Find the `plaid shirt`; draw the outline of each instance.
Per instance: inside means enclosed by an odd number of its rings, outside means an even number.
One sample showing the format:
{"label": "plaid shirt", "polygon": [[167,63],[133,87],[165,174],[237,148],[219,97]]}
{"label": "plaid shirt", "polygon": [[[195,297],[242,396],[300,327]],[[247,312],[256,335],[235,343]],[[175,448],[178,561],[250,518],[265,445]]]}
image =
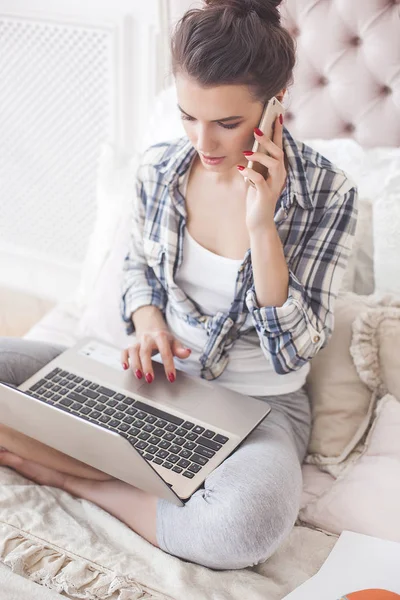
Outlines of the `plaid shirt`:
{"label": "plaid shirt", "polygon": [[229,351],[237,338],[250,330],[246,318],[250,312],[263,352],[269,357],[276,372],[282,374],[297,370],[313,358],[327,343],[332,333],[334,322],[333,310],[352,247],[357,217],[357,192],[355,186],[343,172],[318,153],[304,144],[296,142],[284,127],[283,140],[288,166],[286,185],[277,204],[274,220],[282,243],[289,271],[288,298],[282,306],[258,306],[252,273],[251,248],[247,252],[238,271],[234,298],[228,312],[220,311],[213,315],[202,314],[197,306],[175,283],[175,275],[182,261],[183,241],[186,219],[185,200],[179,189],[182,179],[197,152],[186,136],[151,146],[142,155],[136,181],[136,193],[133,199],[132,226],[129,250],[123,264],[121,311],[128,335],[134,333],[131,314],[141,306],[155,305],[165,314],[167,300],[177,316],[193,326],[205,328],[208,339],[200,357],[201,377],[210,380],[220,376],[229,361]]}

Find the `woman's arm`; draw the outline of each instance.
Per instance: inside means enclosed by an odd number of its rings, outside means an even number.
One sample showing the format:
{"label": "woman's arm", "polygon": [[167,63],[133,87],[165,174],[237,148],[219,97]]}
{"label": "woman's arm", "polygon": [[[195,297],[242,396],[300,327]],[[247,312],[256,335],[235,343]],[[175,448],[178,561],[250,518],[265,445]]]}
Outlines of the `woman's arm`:
{"label": "woman's arm", "polygon": [[143,183],[138,175],[136,185],[136,193],[133,199],[132,212],[132,222],[129,251],[124,260],[123,269],[121,308],[122,319],[127,323],[126,330],[128,335],[134,333],[135,325],[132,316],[135,311],[144,306],[151,306],[159,309],[160,316],[163,320],[162,314],[165,309],[167,300],[166,292],[155,275],[153,270],[146,262],[143,245],[143,232],[147,198]]}
{"label": "woman's arm", "polygon": [[154,330],[169,330],[163,315],[159,308],[155,306],[142,306],[132,314],[132,322],[138,338],[142,333],[151,329]]}
{"label": "woman's arm", "polygon": [[143,182],[146,176],[140,177],[140,170],[137,175],[136,186],[136,193],[133,199],[131,235],[129,251],[124,261],[123,272],[121,308],[122,318],[127,324],[126,330],[128,334],[136,333],[136,339],[131,346],[122,350],[121,357],[121,362],[124,368],[128,368],[130,360],[131,367],[137,378],[141,379],[144,373],[147,382],[151,383],[155,377],[151,358],[154,352],[160,353],[167,378],[171,383],[175,381],[176,373],[174,362],[174,355],[183,360],[190,356],[191,350],[183,346],[170,332],[164,316],[167,300],[167,293],[154,271],[148,264],[144,250],[144,236],[146,212],[155,207],[147,204],[152,200],[151,196],[147,197]]}
{"label": "woman's arm", "polygon": [[282,243],[273,220],[272,222],[262,230],[258,230],[254,233],[250,232],[250,242],[254,282],[257,302],[259,306],[282,306],[288,297],[289,272],[284,252]]}
{"label": "woman's arm", "polygon": [[[268,153],[245,151],[245,156],[262,164],[269,169],[267,179],[252,169],[238,166],[240,172],[254,182],[256,190],[249,188],[247,196],[246,224],[250,235],[253,275],[253,285],[246,293],[246,304],[253,318],[263,352],[271,360],[276,372],[282,374],[297,370],[313,358],[320,349],[326,345],[332,333],[334,320],[333,313],[334,302],[338,294],[351,250],[355,234],[357,211],[357,190],[344,173],[339,174],[336,182],[333,173],[328,170],[324,177],[314,169],[311,173],[319,221],[312,224],[312,230],[303,232],[303,240],[286,262],[282,245],[277,232],[272,227],[277,203],[287,177],[283,147],[283,119],[276,119],[272,141],[268,139],[256,128],[255,137]],[[295,143],[289,139],[287,150],[297,159],[293,175],[307,182],[307,176]],[[297,220],[292,225],[294,229],[306,226]],[[306,193],[312,193],[310,188],[305,185]]]}
{"label": "woman's arm", "polygon": [[[276,244],[270,241],[269,254],[262,256],[266,242],[255,246],[255,264],[253,261],[254,285],[247,291],[246,304],[253,317],[263,350],[271,359],[277,373],[284,374],[298,369],[315,356],[318,351],[326,345],[333,331],[334,318],[333,311],[335,299],[338,295],[353,243],[357,216],[357,192],[354,187],[343,194],[336,194],[330,206],[328,206],[313,234],[301,250],[294,258],[295,269],[288,268],[289,281],[285,303],[271,304],[265,301],[278,294],[280,302],[286,293],[286,276]],[[272,265],[271,261],[278,257],[278,266]]]}

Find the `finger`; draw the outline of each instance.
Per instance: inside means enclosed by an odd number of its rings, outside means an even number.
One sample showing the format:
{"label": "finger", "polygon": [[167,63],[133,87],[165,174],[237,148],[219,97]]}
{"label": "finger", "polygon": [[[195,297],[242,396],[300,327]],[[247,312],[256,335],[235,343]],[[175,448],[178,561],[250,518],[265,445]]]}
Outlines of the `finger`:
{"label": "finger", "polygon": [[145,373],[145,379],[147,383],[151,383],[154,379],[154,374],[151,357],[154,347],[154,343],[153,338],[145,335],[142,338],[139,353],[139,355],[144,375]]}
{"label": "finger", "polygon": [[189,357],[191,353],[191,349],[190,348],[186,348],[179,340],[174,339],[171,346],[173,355],[176,356],[181,359],[185,359]]}
{"label": "finger", "polygon": [[274,144],[281,150],[283,149],[283,114],[282,114],[277,117],[275,121],[274,132],[272,139]]}
{"label": "finger", "polygon": [[[270,156],[278,160],[282,160],[283,156],[282,143],[282,138],[280,146],[275,143],[276,127],[275,129],[273,141],[265,137],[265,136],[259,139],[260,146],[265,149]],[[281,139],[282,137],[282,127],[280,124],[281,130]]]}
{"label": "finger", "polygon": [[121,350],[121,364],[122,368],[126,371],[128,368],[129,370],[129,348],[123,348],[125,349]]}
{"label": "finger", "polygon": [[121,358],[120,358],[122,367],[125,371],[129,366],[129,351],[128,353],[129,348],[128,348],[121,350]]}
{"label": "finger", "polygon": [[254,170],[249,168],[243,168],[243,167],[239,165],[237,166],[241,174],[249,179],[255,184],[257,191],[263,191],[264,188],[265,190],[266,181],[262,175]]}
{"label": "finger", "polygon": [[246,159],[253,162],[258,162],[263,165],[267,167],[269,169],[278,167],[280,163],[279,162],[278,160],[272,157],[260,152],[256,152],[251,155],[246,155],[246,153],[244,153]]}
{"label": "finger", "polygon": [[171,342],[167,332],[161,331],[156,336],[156,340],[161,356],[162,361],[164,366],[166,376],[168,380],[172,383],[176,380],[176,374],[171,347]]}
{"label": "finger", "polygon": [[139,352],[140,344],[138,343],[133,346],[128,348],[128,352],[130,361],[131,368],[135,374],[137,379],[142,379],[143,375],[142,365],[140,359]]}

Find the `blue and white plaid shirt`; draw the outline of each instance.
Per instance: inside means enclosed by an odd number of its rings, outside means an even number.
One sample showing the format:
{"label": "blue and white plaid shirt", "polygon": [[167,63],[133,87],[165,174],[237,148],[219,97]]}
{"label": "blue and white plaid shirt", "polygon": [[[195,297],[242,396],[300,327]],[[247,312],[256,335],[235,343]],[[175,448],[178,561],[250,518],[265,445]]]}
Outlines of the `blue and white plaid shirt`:
{"label": "blue and white plaid shirt", "polygon": [[132,230],[129,250],[123,265],[121,312],[128,334],[135,333],[131,314],[144,305],[155,305],[165,314],[167,299],[176,315],[194,327],[203,327],[207,333],[207,341],[200,357],[201,377],[211,380],[221,375],[229,360],[229,351],[237,338],[250,330],[245,318],[250,313],[263,350],[270,358],[275,372],[282,374],[297,370],[315,356],[328,342],[334,326],[334,303],[339,291],[353,243],[357,214],[357,192],[355,186],[343,172],[318,153],[304,144],[296,142],[284,127],[283,142],[288,164],[287,182],[278,202],[274,219],[283,247],[289,271],[288,298],[282,306],[258,306],[252,273],[251,250],[247,251],[238,272],[234,297],[230,309],[211,315],[202,314],[197,306],[176,284],[175,277],[183,258],[183,239],[186,221],[185,199],[179,190],[182,180],[197,152],[186,136],[151,146],[143,153],[137,173],[136,190],[132,210]]}

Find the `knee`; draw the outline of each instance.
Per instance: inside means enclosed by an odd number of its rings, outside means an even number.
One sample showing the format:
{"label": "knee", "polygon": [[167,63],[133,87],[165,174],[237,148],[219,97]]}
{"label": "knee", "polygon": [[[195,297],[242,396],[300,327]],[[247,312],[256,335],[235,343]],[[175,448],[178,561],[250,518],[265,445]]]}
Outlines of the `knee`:
{"label": "knee", "polygon": [[6,337],[0,337],[0,381],[12,385],[17,386],[22,383],[20,375],[21,375],[21,358],[20,351],[22,342],[20,338]]}
{"label": "knee", "polygon": [[301,473],[300,468],[297,473],[291,473],[291,477],[271,485],[267,491],[256,490],[252,497],[239,487],[226,501],[219,504],[217,509],[211,502],[209,509],[203,512],[202,533],[194,537],[192,549],[195,557],[194,561],[207,567],[219,570],[228,570],[252,567],[267,560],[280,546],[290,533],[295,523],[299,509],[301,490]]}
{"label": "knee", "polygon": [[6,383],[11,385],[16,386],[20,385],[20,383],[17,371],[9,361],[7,355],[3,354],[0,361],[0,382]]}
{"label": "knee", "polygon": [[[251,567],[263,562],[274,554],[291,532],[298,516],[302,489],[302,476],[300,464],[293,460],[289,461],[282,455],[275,463],[276,470],[263,479],[260,473],[260,480],[250,489],[244,489],[236,488],[227,507],[229,518],[225,526],[226,535],[224,537],[225,545],[221,544],[216,551],[216,560],[222,569],[235,569]],[[220,515],[221,523],[225,517]]]}
{"label": "knee", "polygon": [[178,508],[163,500],[159,515],[160,531],[159,546],[171,554],[207,567],[219,570],[248,568],[265,561],[275,552],[290,533],[297,518],[300,502],[302,486],[301,467],[294,449],[286,449],[280,446],[279,452],[265,458],[264,466],[253,469],[251,475],[235,476],[232,480],[230,472],[216,472],[205,481],[205,489],[198,490],[183,508]]}
{"label": "knee", "polygon": [[[252,554],[250,552],[251,563],[246,566],[254,566],[265,561],[275,553],[290,534],[295,524],[299,511],[302,487],[301,469],[299,468],[295,475],[292,471],[292,477],[291,481],[285,481],[286,485],[277,486],[275,490],[271,493],[266,495],[265,499],[258,508],[261,512],[259,517],[253,525],[253,537],[255,541]],[[249,548],[251,550],[250,540],[248,540]]]}
{"label": "knee", "polygon": [[18,386],[30,377],[66,349],[66,347],[37,341],[27,340],[23,338],[0,337],[0,381],[16,386]]}
{"label": "knee", "polygon": [[226,544],[218,547],[214,559],[218,569],[238,569],[252,567],[265,561],[275,553],[293,529],[298,514],[300,499],[300,494],[297,489],[291,495],[283,493],[271,494],[252,502],[247,505],[243,502],[240,508],[236,511],[235,520],[230,529],[231,533],[226,538]]}

